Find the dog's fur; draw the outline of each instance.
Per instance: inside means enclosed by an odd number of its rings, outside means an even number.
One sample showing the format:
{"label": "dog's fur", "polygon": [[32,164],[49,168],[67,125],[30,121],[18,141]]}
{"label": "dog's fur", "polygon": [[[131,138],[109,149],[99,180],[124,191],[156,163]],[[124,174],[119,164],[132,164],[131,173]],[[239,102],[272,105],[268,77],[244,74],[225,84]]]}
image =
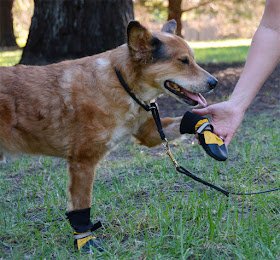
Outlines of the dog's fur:
{"label": "dog's fur", "polygon": [[[148,102],[164,92],[172,96],[176,96],[164,87],[166,80],[170,80],[192,93],[207,92],[212,88],[208,81],[214,78],[197,65],[194,60],[193,53],[184,40],[170,33],[174,30],[174,23],[169,23],[165,25],[162,32],[152,33],[135,21],[128,25],[128,43],[111,51],[85,58],[44,66],[30,66],[0,67],[0,152],[13,155],[18,153],[39,154],[65,158],[68,160],[70,180],[69,192],[68,211],[89,208],[91,204],[91,194],[95,169],[98,163],[111,149],[124,140],[133,136],[142,144],[151,147],[161,143],[156,127],[150,114],[142,108],[129,96],[120,83],[115,73],[115,68],[120,71],[123,77],[133,93],[143,102]],[[179,129],[181,118],[163,118],[162,123],[167,137],[171,140],[180,136]],[[196,103],[189,100],[192,105]]]}

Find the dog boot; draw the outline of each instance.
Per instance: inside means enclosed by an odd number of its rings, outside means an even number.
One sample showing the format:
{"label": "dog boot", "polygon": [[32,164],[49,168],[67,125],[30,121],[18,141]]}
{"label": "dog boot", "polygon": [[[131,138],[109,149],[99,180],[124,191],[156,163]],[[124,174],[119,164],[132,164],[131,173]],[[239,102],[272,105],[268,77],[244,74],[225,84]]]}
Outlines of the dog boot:
{"label": "dog boot", "polygon": [[208,155],[219,161],[224,161],[228,158],[228,154],[227,149],[222,139],[213,133],[213,126],[210,124],[208,119],[192,113],[190,112],[186,112],[181,122],[180,127],[180,133],[183,134],[187,133],[190,134],[198,134],[198,138],[201,145]]}
{"label": "dog boot", "polygon": [[94,231],[101,227],[102,225],[100,221],[95,224],[93,224],[90,220],[90,208],[86,208],[88,209],[79,210],[68,212],[66,213],[66,217],[75,231],[74,234],[74,248],[79,251],[82,252],[88,252],[86,253],[94,252],[94,250],[98,250],[100,252],[104,251],[100,240],[92,235],[92,231]]}
{"label": "dog boot", "polygon": [[74,232],[74,246],[75,250],[82,252],[87,252],[94,251],[95,248],[97,250],[102,253],[103,249],[101,242],[98,238],[91,235],[91,231],[83,233],[80,233]]}

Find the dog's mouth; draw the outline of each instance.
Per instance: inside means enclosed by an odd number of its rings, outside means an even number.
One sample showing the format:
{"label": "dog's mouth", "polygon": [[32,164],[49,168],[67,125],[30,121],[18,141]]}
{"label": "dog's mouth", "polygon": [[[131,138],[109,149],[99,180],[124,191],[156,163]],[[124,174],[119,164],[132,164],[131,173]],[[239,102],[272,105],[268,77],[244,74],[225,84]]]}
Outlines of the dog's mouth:
{"label": "dog's mouth", "polygon": [[193,93],[186,90],[182,87],[171,81],[167,80],[166,82],[165,80],[164,86],[166,89],[174,94],[184,101],[186,103],[192,106],[195,106],[199,104],[204,107],[208,106],[207,105],[207,102],[205,98],[199,93]]}

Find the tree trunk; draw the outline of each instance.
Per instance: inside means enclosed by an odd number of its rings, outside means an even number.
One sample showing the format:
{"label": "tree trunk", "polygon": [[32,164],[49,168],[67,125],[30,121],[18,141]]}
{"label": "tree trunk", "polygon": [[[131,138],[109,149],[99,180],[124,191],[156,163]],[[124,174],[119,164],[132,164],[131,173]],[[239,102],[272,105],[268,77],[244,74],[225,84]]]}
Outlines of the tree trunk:
{"label": "tree trunk", "polygon": [[132,0],[71,0],[35,0],[35,8],[27,44],[24,49],[22,58],[20,63],[25,64],[44,64],[56,62],[67,59],[78,58],[95,54],[114,48],[124,43],[126,36],[126,27],[129,21],[134,19]]}
{"label": "tree trunk", "polygon": [[182,0],[169,0],[168,13],[168,20],[170,20],[174,19],[177,23],[177,30],[176,34],[181,37],[182,37],[182,24],[181,22],[182,10],[181,8]]}
{"label": "tree trunk", "polygon": [[13,23],[12,12],[13,0],[0,0],[1,1],[0,6],[0,46],[10,47],[13,46],[17,46],[13,30]]}

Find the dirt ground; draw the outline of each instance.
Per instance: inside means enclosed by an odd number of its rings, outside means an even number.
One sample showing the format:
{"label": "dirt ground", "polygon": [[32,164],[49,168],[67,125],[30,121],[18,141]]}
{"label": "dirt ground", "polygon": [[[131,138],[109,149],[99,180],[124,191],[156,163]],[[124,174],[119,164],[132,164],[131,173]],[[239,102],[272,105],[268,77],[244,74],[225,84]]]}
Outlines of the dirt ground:
{"label": "dirt ground", "polygon": [[[243,69],[244,63],[236,63],[232,64],[199,64],[218,79],[219,83],[215,89],[210,93],[203,95],[207,100],[208,104],[216,103],[227,99],[233,90]],[[264,85],[248,110],[254,113],[257,113],[263,110],[278,109],[280,104],[279,100],[280,96],[280,64],[279,64]],[[167,96],[163,96],[158,99],[158,102],[161,116],[179,116],[184,114],[184,112],[192,109],[189,106],[182,104],[173,98]]]}

